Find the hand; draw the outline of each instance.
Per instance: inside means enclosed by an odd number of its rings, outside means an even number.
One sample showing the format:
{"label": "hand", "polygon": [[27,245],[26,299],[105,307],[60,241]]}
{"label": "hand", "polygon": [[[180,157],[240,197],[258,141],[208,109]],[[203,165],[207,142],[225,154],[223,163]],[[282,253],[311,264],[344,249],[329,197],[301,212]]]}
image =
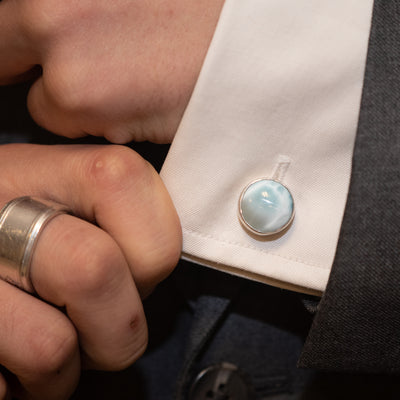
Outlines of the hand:
{"label": "hand", "polygon": [[60,215],[51,220],[40,235],[31,266],[31,278],[38,296],[34,297],[0,279],[0,363],[18,379],[18,384],[0,375],[0,395],[12,391],[22,399],[68,399],[77,383],[81,366],[110,370],[124,368],[138,358],[147,346],[147,330],[140,295],[147,294],[161,280],[169,274],[179,258],[181,246],[181,233],[178,218],[168,195],[158,175],[148,163],[130,149],[120,146],[41,146],[25,144],[0,145],[1,171],[0,207],[11,199],[24,195],[30,195],[67,205],[76,216]]}
{"label": "hand", "polygon": [[190,97],[218,19],[223,0],[154,0],[150,1],[136,0],[91,0],[59,2],[48,0],[3,0],[0,5],[0,83],[7,84],[26,77],[26,73],[36,65],[42,66],[42,73],[33,84],[28,99],[28,107],[35,121],[50,131],[69,137],[76,137],[88,134],[105,137],[115,143],[125,143],[132,140],[148,140],[159,143],[171,142]]}

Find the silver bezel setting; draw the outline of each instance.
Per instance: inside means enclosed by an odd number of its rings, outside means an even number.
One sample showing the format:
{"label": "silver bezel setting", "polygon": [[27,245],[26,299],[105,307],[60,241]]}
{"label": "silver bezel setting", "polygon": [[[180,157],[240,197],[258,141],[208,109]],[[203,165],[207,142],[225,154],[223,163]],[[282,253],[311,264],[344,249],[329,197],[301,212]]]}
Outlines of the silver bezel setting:
{"label": "silver bezel setting", "polygon": [[[251,182],[243,189],[239,198],[238,209],[239,220],[243,227],[254,235],[262,237],[268,237],[279,234],[284,231],[292,224],[295,214],[295,204],[294,199],[292,194],[286,185],[282,184],[280,181],[272,179],[266,178],[260,178]],[[279,183],[281,185],[287,190],[292,200],[293,204],[293,209],[290,218],[286,224],[277,230],[273,231],[267,233],[259,231],[250,225],[245,219],[243,215],[242,206],[242,201],[245,194],[250,187],[256,183],[261,181],[267,181]]]}

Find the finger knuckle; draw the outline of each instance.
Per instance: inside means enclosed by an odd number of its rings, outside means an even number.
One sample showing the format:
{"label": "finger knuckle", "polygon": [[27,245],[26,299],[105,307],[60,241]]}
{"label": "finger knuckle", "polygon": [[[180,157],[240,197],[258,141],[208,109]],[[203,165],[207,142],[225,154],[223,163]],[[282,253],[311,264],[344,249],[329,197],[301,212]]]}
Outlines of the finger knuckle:
{"label": "finger knuckle", "polygon": [[97,237],[91,236],[87,236],[81,240],[79,247],[75,250],[69,271],[65,271],[63,279],[64,288],[69,293],[77,294],[83,293],[87,296],[91,296],[103,291],[114,282],[118,282],[118,277],[120,277],[124,263],[124,259],[118,246],[105,234],[99,231]]}
{"label": "finger knuckle", "polygon": [[88,167],[89,179],[98,190],[112,194],[120,191],[132,184],[133,178],[137,181],[140,180],[142,186],[147,188],[151,186],[152,182],[152,176],[149,165],[145,160],[132,150],[124,146],[114,145],[100,149],[90,156]]}
{"label": "finger knuckle", "polygon": [[63,367],[70,362],[78,350],[78,341],[77,334],[72,325],[63,318],[59,318],[58,320],[54,321],[51,326],[46,328],[40,335],[36,335],[32,337],[32,343],[30,344],[30,348],[35,367],[35,371],[38,375],[59,374]]}
{"label": "finger knuckle", "polygon": [[90,106],[97,103],[91,100],[90,92],[86,90],[85,86],[88,76],[84,74],[77,63],[54,60],[52,60],[47,67],[47,69],[43,75],[43,86],[44,96],[56,111],[60,111],[64,114],[72,117],[82,113],[84,115],[90,113]]}

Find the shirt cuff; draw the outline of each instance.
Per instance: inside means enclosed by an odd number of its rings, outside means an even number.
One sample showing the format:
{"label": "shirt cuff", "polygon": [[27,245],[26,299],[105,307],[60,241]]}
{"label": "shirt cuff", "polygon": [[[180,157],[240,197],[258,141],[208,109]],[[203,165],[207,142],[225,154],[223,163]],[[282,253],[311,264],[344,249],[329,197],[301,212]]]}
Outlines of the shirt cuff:
{"label": "shirt cuff", "polygon": [[[373,1],[369,0],[302,0],[246,0],[226,0],[224,7],[198,81],[161,173],[179,214],[183,229],[183,257],[231,273],[277,286],[307,293],[318,294],[324,291],[334,258],[349,185],[353,147],[357,126]],[[293,222],[283,235],[273,239],[257,238],[247,232],[238,220],[238,201],[243,188],[252,181],[261,178],[272,178],[281,167],[280,179],[293,195],[296,211]]]}

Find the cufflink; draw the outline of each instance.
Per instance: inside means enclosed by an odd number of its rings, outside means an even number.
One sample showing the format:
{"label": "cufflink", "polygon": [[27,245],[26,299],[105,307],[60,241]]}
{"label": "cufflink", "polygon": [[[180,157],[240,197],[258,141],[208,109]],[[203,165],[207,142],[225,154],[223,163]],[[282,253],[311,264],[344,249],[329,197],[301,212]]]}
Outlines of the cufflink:
{"label": "cufflink", "polygon": [[246,229],[255,235],[265,237],[277,234],[285,230],[291,223],[294,217],[294,201],[290,192],[284,185],[277,181],[269,179],[260,179],[250,183],[244,188],[240,196],[239,203],[239,220]]}

